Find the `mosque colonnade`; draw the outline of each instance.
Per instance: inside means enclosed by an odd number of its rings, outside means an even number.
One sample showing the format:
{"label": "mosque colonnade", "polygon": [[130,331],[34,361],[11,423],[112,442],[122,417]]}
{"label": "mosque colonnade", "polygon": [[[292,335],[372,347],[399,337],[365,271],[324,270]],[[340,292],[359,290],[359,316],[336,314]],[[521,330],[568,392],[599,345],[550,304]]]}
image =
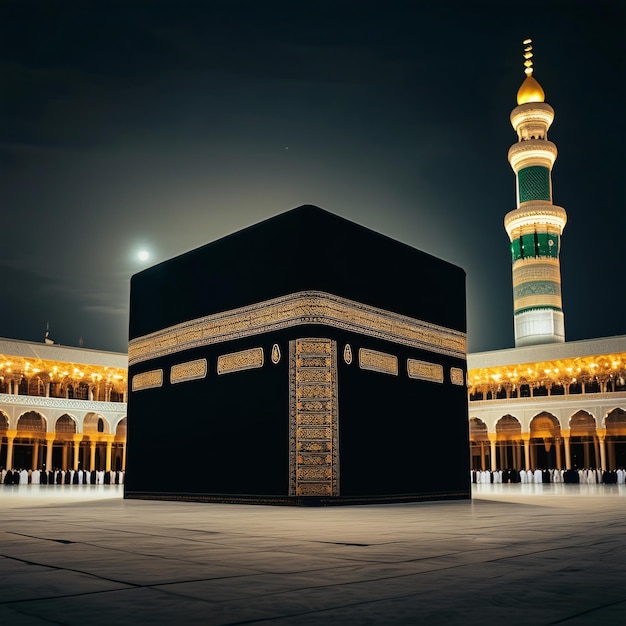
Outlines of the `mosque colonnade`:
{"label": "mosque colonnade", "polygon": [[592,469],[613,470],[626,467],[626,406],[619,406],[616,402],[623,404],[623,394],[618,398],[610,398],[611,394],[602,394],[602,398],[584,401],[548,402],[535,403],[491,400],[471,402],[469,406],[469,422],[471,468],[476,470],[535,469]]}
{"label": "mosque colonnade", "polygon": [[115,403],[7,394],[0,395],[0,467],[29,469],[96,470],[124,470],[126,463],[126,403],[119,402]]}

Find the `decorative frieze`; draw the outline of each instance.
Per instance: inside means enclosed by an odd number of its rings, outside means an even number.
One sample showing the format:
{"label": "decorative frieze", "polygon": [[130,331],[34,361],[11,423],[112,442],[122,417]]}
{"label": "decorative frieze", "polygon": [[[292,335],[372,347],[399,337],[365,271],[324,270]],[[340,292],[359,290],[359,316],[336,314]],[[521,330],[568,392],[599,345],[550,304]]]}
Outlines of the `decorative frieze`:
{"label": "decorative frieze", "polygon": [[347,331],[438,353],[462,358],[466,357],[466,337],[464,333],[322,292],[305,291],[185,322],[132,340],[129,344],[129,361],[131,365],[181,351],[271,332],[300,325],[325,325]]}

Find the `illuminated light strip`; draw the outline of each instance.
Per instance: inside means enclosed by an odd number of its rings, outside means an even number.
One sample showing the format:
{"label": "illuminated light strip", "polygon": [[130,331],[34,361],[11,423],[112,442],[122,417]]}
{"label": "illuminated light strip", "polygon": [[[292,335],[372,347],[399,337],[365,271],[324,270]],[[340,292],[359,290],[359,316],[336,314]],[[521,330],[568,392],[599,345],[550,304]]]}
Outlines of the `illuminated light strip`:
{"label": "illuminated light strip", "polygon": [[322,292],[314,291],[304,291],[192,320],[129,341],[129,365],[135,365],[142,362],[193,348],[216,344],[302,325],[324,325],[428,351],[466,359],[466,333],[426,322]]}

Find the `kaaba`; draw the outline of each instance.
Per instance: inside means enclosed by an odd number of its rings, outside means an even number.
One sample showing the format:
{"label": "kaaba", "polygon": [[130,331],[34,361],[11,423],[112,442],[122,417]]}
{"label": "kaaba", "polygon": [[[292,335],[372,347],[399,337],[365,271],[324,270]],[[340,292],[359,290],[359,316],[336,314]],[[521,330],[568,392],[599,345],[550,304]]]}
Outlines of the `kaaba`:
{"label": "kaaba", "polygon": [[383,503],[470,498],[467,394],[465,272],[456,266],[317,207],[306,204],[147,269],[130,278],[129,388],[125,498],[268,504],[315,505]]}

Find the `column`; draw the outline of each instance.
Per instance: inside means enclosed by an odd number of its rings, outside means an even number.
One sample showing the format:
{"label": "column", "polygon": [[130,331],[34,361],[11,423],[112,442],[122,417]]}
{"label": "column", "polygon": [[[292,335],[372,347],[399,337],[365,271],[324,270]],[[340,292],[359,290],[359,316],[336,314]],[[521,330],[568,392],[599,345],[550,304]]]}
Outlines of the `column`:
{"label": "column", "polygon": [[497,460],[496,456],[497,446],[497,433],[488,433],[488,437],[490,442],[490,447],[491,469],[492,472],[497,470]]}
{"label": "column", "polygon": [[606,458],[606,450],[605,443],[606,429],[597,429],[597,434],[599,446],[600,456],[600,467],[603,471],[607,469]]}
{"label": "column", "polygon": [[565,456],[565,469],[571,469],[572,467],[571,461],[570,440],[570,430],[562,430],[561,433],[563,439]]}
{"label": "column", "polygon": [[[484,440],[481,440],[480,445],[480,467],[482,471],[486,470],[485,446],[485,444]],[[124,447],[124,455],[125,453],[125,445]]]}
{"label": "column", "polygon": [[611,470],[616,468],[615,459],[615,443],[613,440],[609,439],[607,443],[608,453],[608,459],[607,470]]}
{"label": "column", "polygon": [[74,447],[74,451],[73,468],[75,471],[79,469],[80,455],[80,443],[82,440],[82,434],[73,434]]}
{"label": "column", "polygon": [[89,470],[92,471],[97,469],[95,465],[96,453],[96,443],[94,440],[90,440],[90,461]]}
{"label": "column", "polygon": [[17,430],[6,430],[7,442],[7,457],[6,461],[7,469],[12,469],[13,461],[13,446],[14,440],[17,435]]}
{"label": "column", "polygon": [[522,433],[522,439],[524,447],[525,469],[527,470],[531,468],[530,459],[530,433]]}
{"label": "column", "polygon": [[112,445],[114,436],[110,435],[107,435],[106,444],[106,454],[105,471],[111,471],[111,463]]}
{"label": "column", "polygon": [[39,452],[39,441],[38,439],[34,442],[33,446],[32,465],[31,469],[35,471],[38,467],[39,463],[38,464]]}
{"label": "column", "polygon": [[[126,459],[126,443],[124,442],[120,445],[122,445],[122,462],[121,467],[122,471],[125,471]],[[483,455],[482,462],[483,467],[484,465],[484,457]],[[482,443],[481,446],[482,448]]]}
{"label": "column", "polygon": [[561,447],[562,439],[558,436],[556,439],[555,437],[556,455],[556,469],[562,469],[562,460]]}
{"label": "column", "polygon": [[47,472],[53,469],[52,464],[53,466],[53,444],[55,437],[55,433],[51,433],[47,432],[46,435],[46,466],[45,468]]}
{"label": "column", "polygon": [[594,456],[595,460],[594,467],[597,468],[600,466],[600,458],[599,445],[598,436],[594,437]]}

